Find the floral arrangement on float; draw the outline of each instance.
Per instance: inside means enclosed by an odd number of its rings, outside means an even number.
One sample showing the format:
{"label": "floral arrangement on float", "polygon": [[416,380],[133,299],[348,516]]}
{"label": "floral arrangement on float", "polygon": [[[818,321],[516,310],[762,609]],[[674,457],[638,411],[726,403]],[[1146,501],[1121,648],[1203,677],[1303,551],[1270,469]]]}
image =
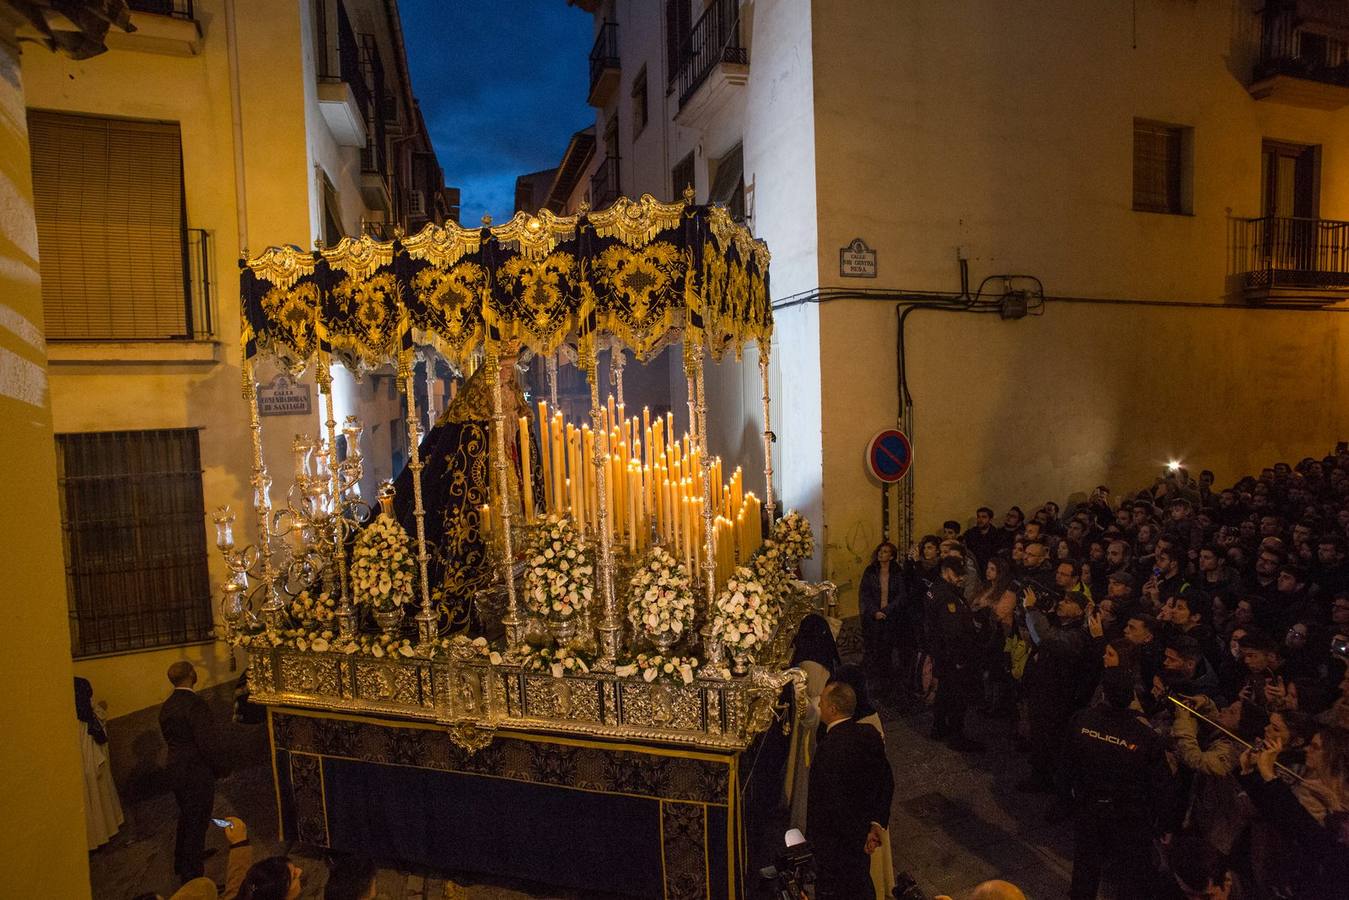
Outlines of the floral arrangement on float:
{"label": "floral arrangement on float", "polygon": [[774,524],[771,533],[771,540],[780,547],[787,562],[787,570],[793,570],[804,560],[813,556],[815,551],[815,540],[809,520],[795,511],[790,511]]}
{"label": "floral arrangement on float", "polygon": [[321,630],[325,627],[331,627],[336,617],[337,601],[327,590],[316,594],[306,588],[292,598],[289,608],[289,615],[301,630],[310,631]]}
{"label": "floral arrangement on float", "polygon": [[773,633],[777,619],[776,606],[763,582],[756,578],[750,567],[737,567],[716,599],[710,630],[711,639],[720,643],[732,656],[735,674],[743,674]]}
{"label": "floral arrangement on float", "polygon": [[695,656],[668,656],[661,654],[653,654],[639,653],[629,661],[619,663],[615,669],[615,674],[621,677],[629,677],[640,675],[643,680],[649,683],[661,680],[678,682],[686,685],[692,683],[695,671],[701,663]]}
{"label": "floral arrangement on float", "polygon": [[[550,674],[555,678],[562,678],[566,675],[588,674],[594,657],[578,646],[563,644],[555,647],[548,646],[531,649],[524,657],[522,665],[525,670]],[[498,664],[500,657],[494,654],[492,660],[494,664]]]}
{"label": "floral arrangement on float", "polygon": [[780,600],[787,590],[796,564],[790,563],[786,552],[782,546],[772,539],[767,539],[760,546],[750,561],[750,567],[755,579],[763,584],[776,612],[780,607]]}
{"label": "floral arrangement on float", "polygon": [[692,627],[696,610],[696,601],[688,568],[658,544],[650,550],[641,566],[629,581],[629,617],[635,631],[645,635],[662,654],[667,653]]}
{"label": "floral arrangement on float", "polygon": [[377,622],[386,635],[393,635],[402,621],[403,605],[414,601],[413,583],[415,570],[415,560],[408,534],[394,516],[392,506],[393,498],[392,489],[380,493],[381,512],[361,531],[354,545],[349,572],[354,603],[369,605]]}
{"label": "floral arrangement on float", "polygon": [[594,588],[594,569],[571,518],[551,516],[544,521],[534,542],[530,548],[525,573],[525,600],[532,610],[543,617],[559,643],[565,643],[575,632],[575,616],[591,604]]}

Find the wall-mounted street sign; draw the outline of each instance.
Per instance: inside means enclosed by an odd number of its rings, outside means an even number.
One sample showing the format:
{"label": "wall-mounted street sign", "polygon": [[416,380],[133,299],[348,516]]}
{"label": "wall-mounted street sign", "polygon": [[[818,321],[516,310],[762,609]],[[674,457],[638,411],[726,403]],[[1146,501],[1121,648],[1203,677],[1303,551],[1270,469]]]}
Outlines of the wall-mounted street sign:
{"label": "wall-mounted street sign", "polygon": [[282,372],[268,383],[258,386],[257,399],[259,415],[265,416],[288,415],[309,415],[312,411],[311,385],[299,382]]}
{"label": "wall-mounted street sign", "polygon": [[877,252],[869,247],[859,236],[845,247],[840,249],[840,276],[847,277],[854,277],[873,278],[877,277]]}
{"label": "wall-mounted street sign", "polygon": [[866,461],[869,471],[878,480],[886,485],[900,482],[909,471],[912,461],[912,448],[909,440],[903,432],[896,429],[881,430],[867,445]]}

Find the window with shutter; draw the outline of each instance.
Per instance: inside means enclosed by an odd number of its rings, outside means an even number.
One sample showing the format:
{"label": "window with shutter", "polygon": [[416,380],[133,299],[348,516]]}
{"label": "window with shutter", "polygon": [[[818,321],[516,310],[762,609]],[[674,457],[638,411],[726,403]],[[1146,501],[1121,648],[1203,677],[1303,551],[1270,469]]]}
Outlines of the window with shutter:
{"label": "window with shutter", "polygon": [[28,114],[46,334],[52,340],[141,340],[191,337],[192,330],[186,259],[186,231],[180,130],[176,123],[139,121],[31,110]]}
{"label": "window with shutter", "polygon": [[1133,210],[1187,215],[1190,211],[1189,199],[1191,174],[1188,161],[1189,128],[1135,119],[1134,126],[1133,166]]}

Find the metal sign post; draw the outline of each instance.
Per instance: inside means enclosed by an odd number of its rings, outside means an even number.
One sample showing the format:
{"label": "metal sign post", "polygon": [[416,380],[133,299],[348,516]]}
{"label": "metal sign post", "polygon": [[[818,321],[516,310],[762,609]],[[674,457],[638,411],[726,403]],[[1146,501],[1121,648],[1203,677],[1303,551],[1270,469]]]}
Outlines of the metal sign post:
{"label": "metal sign post", "polygon": [[899,482],[906,476],[912,464],[912,446],[906,435],[897,429],[887,429],[879,432],[868,443],[866,457],[867,470],[882,485],[882,540],[888,541],[890,537],[890,486]]}

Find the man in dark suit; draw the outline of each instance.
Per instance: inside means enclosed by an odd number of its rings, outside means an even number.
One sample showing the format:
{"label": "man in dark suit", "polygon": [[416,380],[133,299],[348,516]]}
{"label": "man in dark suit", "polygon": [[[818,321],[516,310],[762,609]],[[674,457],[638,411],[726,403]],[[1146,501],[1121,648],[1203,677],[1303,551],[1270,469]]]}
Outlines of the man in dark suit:
{"label": "man in dark suit", "polygon": [[807,807],[806,835],[814,851],[817,865],[816,900],[854,900],[875,896],[870,877],[869,854],[879,847],[882,829],[888,827],[894,784],[882,737],[873,726],[859,724],[853,717],[858,702],[853,688],[839,681],[827,685],[820,699],[820,717],[825,729],[810,767]]}
{"label": "man in dark suit", "polygon": [[162,734],[168,749],[166,774],[180,809],[175,846],[175,872],[185,882],[203,875],[204,845],[214,797],[216,770],[214,736],[212,732],[209,707],[194,691],[197,676],[194,667],[184,660],[169,666],[168,677],[175,689],[161,707],[159,719]]}

